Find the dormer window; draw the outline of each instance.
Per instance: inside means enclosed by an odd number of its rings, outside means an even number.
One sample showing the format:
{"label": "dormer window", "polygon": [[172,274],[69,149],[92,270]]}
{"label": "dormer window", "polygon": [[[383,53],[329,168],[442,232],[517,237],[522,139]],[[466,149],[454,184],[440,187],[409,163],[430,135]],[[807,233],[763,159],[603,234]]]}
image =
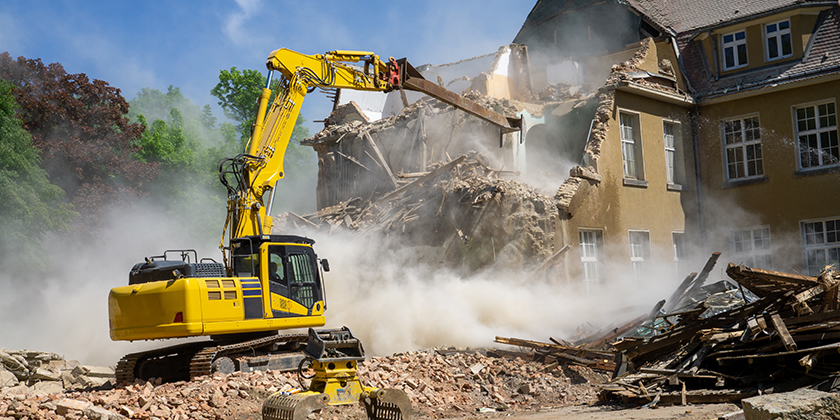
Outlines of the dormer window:
{"label": "dormer window", "polygon": [[789,19],[783,21],[765,25],[765,44],[767,56],[767,61],[790,57],[792,56],[792,44]]}
{"label": "dormer window", "polygon": [[747,66],[747,57],[746,34],[745,30],[724,35],[723,36],[723,60],[724,70],[730,70]]}

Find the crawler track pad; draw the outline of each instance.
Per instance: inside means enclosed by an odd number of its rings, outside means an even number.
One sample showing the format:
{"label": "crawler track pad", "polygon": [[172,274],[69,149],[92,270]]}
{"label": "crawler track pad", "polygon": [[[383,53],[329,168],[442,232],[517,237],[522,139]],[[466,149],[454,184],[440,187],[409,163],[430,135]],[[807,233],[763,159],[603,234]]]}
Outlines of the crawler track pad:
{"label": "crawler track pad", "polygon": [[327,407],[329,400],[329,396],[321,393],[306,392],[290,395],[286,395],[282,392],[278,392],[269,396],[264,403],[262,409],[262,418],[265,420],[304,420],[312,412]]}

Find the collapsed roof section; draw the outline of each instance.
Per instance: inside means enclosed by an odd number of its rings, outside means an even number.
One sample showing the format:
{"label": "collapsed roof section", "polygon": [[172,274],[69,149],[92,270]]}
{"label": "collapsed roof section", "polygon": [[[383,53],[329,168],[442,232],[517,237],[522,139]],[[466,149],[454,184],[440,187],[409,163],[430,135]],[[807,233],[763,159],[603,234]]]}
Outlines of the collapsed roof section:
{"label": "collapsed roof section", "polygon": [[[369,110],[353,101],[338,107],[326,121],[328,127],[302,143],[317,150],[319,161],[317,204],[319,212],[304,216],[290,214],[276,218],[276,227],[305,226],[326,229],[346,228],[365,234],[381,233],[401,235],[411,244],[438,247],[442,264],[477,269],[503,259],[512,268],[537,261],[550,265],[556,263],[567,242],[556,237],[561,225],[572,216],[570,210],[581,185],[602,182],[597,170],[602,145],[609,127],[616,89],[644,85],[647,89],[674,90],[674,84],[642,65],[653,42],[648,40],[621,54],[597,58],[603,60],[631,57],[610,69],[606,84],[595,92],[567,83],[555,83],[536,93],[531,93],[529,71],[510,61],[527,63],[527,50],[521,46],[502,47],[496,54],[440,66],[420,66],[423,76],[448,88],[468,86],[463,96],[507,116],[525,115],[528,135],[521,139],[518,133],[500,134],[499,128],[431,98],[421,98],[394,115],[372,121]],[[553,180],[548,189],[539,190],[528,184],[535,174],[557,170],[563,175]],[[480,63],[490,65],[487,71],[457,77],[456,68],[475,70]],[[528,101],[497,98],[515,96]],[[390,113],[385,105],[382,115]],[[410,98],[414,92],[403,92]]]}

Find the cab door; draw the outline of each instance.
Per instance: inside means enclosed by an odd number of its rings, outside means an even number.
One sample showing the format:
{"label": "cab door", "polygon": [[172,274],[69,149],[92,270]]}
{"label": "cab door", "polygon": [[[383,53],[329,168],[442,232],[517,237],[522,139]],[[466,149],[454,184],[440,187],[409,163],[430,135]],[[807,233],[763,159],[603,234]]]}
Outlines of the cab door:
{"label": "cab door", "polygon": [[317,259],[314,253],[310,247],[296,246],[289,246],[287,249],[286,262],[287,260],[287,270],[289,277],[289,297],[296,303],[305,308],[308,315],[322,312],[322,294],[317,267]]}
{"label": "cab door", "polygon": [[286,267],[287,263],[285,257],[285,246],[281,245],[269,245],[267,250],[266,261],[267,261],[266,274],[269,292],[271,309],[274,317],[286,317],[291,316],[292,308],[290,304],[289,293],[289,285],[287,271]]}

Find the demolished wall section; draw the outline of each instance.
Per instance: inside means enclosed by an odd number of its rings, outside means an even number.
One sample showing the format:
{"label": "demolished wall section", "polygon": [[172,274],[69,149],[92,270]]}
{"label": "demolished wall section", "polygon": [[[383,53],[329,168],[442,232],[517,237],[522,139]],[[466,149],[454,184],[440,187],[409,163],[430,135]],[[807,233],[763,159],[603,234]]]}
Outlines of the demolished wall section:
{"label": "demolished wall section", "polygon": [[[407,107],[399,115],[367,124],[357,120],[329,127],[303,143],[315,147],[319,157],[318,212],[307,216],[285,216],[286,224],[332,230],[341,227],[369,235],[378,233],[400,237],[409,245],[440,247],[442,264],[473,270],[504,260],[509,266],[519,266],[529,261],[542,261],[556,252],[553,248],[556,224],[560,214],[553,198],[541,194],[524,184],[503,177],[514,176],[511,149],[517,137],[508,134],[503,137],[504,147],[499,148],[500,134],[498,128],[433,99],[425,99]],[[521,108],[506,100],[487,98],[475,92],[464,96],[505,115],[513,116]],[[282,230],[282,222],[276,224]]]}
{"label": "demolished wall section", "polygon": [[563,211],[572,214],[571,204],[582,182],[598,183],[602,179],[598,175],[598,164],[601,154],[602,145],[606,140],[615,105],[615,90],[618,83],[626,78],[626,72],[635,69],[644,62],[653,42],[650,38],[640,42],[639,48],[633,54],[631,59],[613,67],[605,84],[599,91],[597,98],[598,103],[589,133],[581,166],[572,168],[571,175],[558,190],[555,198],[558,202],[558,207]]}

